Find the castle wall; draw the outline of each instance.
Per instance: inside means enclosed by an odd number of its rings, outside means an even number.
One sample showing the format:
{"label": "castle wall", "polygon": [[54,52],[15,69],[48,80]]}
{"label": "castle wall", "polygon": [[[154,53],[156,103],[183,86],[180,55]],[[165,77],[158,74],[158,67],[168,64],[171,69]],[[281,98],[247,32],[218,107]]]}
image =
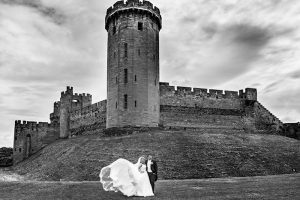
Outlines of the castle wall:
{"label": "castle wall", "polygon": [[254,103],[253,108],[254,115],[255,119],[255,127],[258,132],[266,133],[270,133],[272,134],[277,133],[279,134],[283,127],[283,123],[273,114],[260,103],[258,101]]}
{"label": "castle wall", "polygon": [[300,122],[296,123],[285,123],[283,129],[283,134],[288,137],[294,138],[300,140]]}
{"label": "castle wall", "polygon": [[196,128],[211,128],[234,129],[243,129],[242,115],[243,115],[241,110],[226,109],[210,108],[190,107],[174,106],[162,105],[160,108],[161,117],[160,115],[160,122],[162,126],[167,128],[169,127],[173,128],[175,127]]}
{"label": "castle wall", "polygon": [[17,163],[29,157],[40,150],[44,147],[52,143],[59,138],[59,128],[58,124],[51,124],[44,122],[35,122],[17,121],[15,122],[14,145],[14,154],[13,152],[14,163]]}
{"label": "castle wall", "polygon": [[241,110],[243,107],[240,96],[243,93],[235,91],[227,91],[208,89],[197,88],[183,87],[177,87],[177,91],[174,86],[169,86],[169,83],[160,83],[160,105],[175,106],[191,107],[206,108],[213,108],[226,109]]}
{"label": "castle wall", "polygon": [[214,128],[239,129],[250,129],[255,126],[255,114],[247,115],[245,103],[247,101],[256,102],[257,98],[257,93],[256,89],[250,88],[246,88],[246,90],[234,91],[226,91],[220,90],[199,88],[183,87],[178,86],[176,90],[174,86],[170,86],[169,83],[161,82],[160,85],[160,124],[165,127],[175,127],[198,128],[203,128],[207,127]]}
{"label": "castle wall", "polygon": [[95,129],[105,129],[106,125],[106,107],[107,101],[105,100],[100,102],[99,102],[83,108],[81,109],[75,109],[71,112],[70,117],[70,125],[71,135],[78,133],[78,131],[81,131],[88,127],[93,127],[91,126],[96,125],[98,126],[92,128]]}

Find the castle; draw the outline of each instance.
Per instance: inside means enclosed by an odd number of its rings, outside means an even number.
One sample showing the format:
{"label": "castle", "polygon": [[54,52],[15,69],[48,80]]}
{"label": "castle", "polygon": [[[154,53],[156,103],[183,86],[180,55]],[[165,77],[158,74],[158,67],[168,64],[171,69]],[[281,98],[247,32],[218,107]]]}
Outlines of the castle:
{"label": "castle", "polygon": [[162,27],[162,19],[159,8],[155,7],[149,1],[129,0],[125,2],[120,0],[107,10],[105,21],[105,28],[108,33],[107,82],[107,100],[92,104],[92,96],[88,94],[81,94],[73,93],[73,87],[67,87],[66,91],[62,92],[59,101],[55,102],[53,111],[50,115],[50,123],[38,122],[15,121],[14,142],[14,151],[13,155],[14,163],[20,162],[60,138],[68,138],[75,135],[99,132],[107,128],[118,127],[158,127],[168,129],[176,128],[184,130],[191,129],[215,128],[233,130],[241,130],[260,133],[276,133],[283,127],[283,123],[257,101],[257,90],[252,88],[238,91],[226,91],[210,89],[170,86],[169,83],[159,82],[159,33]]}

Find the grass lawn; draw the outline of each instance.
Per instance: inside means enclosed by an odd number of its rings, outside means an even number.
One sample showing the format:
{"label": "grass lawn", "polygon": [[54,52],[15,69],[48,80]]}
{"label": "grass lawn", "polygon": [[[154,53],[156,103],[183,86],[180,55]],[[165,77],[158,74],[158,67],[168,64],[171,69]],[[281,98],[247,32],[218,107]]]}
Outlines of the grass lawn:
{"label": "grass lawn", "polygon": [[135,200],[142,199],[156,200],[157,199],[227,199],[269,199],[275,200],[284,199],[295,200],[300,198],[300,174],[293,174],[289,175],[282,175],[259,177],[226,178],[216,179],[182,180],[161,180],[156,183],[156,197],[144,198],[134,197],[130,198],[122,196],[120,193],[108,192],[103,191],[102,187],[99,182],[40,182],[36,181],[22,182],[0,182],[0,200],[54,200],[58,199],[69,200],[90,200],[103,199],[108,200],[131,199]]}

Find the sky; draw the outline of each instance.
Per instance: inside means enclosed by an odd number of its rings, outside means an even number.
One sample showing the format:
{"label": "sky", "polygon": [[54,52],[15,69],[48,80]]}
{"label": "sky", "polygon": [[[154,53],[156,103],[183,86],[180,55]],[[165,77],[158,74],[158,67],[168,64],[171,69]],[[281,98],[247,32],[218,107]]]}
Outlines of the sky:
{"label": "sky", "polygon": [[[163,27],[160,33],[160,66],[161,82],[168,82],[172,85],[218,89],[235,91],[249,87],[258,88],[258,100],[274,114],[284,122],[300,122],[300,0],[294,0],[174,0],[151,0],[153,4],[160,8],[163,19]],[[69,85],[74,87],[74,92],[92,94],[94,103],[106,98],[106,62],[107,34],[103,24],[107,8],[114,4],[114,0],[0,0],[0,146],[13,146],[13,140],[14,120],[41,121],[49,121],[49,115],[53,110],[53,102],[59,100],[60,94]]]}

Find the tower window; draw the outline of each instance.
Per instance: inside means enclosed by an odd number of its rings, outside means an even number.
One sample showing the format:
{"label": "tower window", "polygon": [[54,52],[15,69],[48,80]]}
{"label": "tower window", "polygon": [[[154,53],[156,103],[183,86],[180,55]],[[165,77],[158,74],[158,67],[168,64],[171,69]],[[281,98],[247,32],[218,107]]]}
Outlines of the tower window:
{"label": "tower window", "polygon": [[124,109],[127,109],[128,107],[128,97],[126,93],[124,96]]}
{"label": "tower window", "polygon": [[137,82],[137,76],[135,74],[135,82]]}
{"label": "tower window", "polygon": [[19,152],[23,151],[21,150],[23,149],[19,148]]}
{"label": "tower window", "polygon": [[116,58],[116,52],[114,52],[114,58]]}
{"label": "tower window", "polygon": [[116,84],[118,84],[118,77],[116,77]]}
{"label": "tower window", "polygon": [[116,26],[113,26],[113,35],[117,34],[116,33]]}
{"label": "tower window", "polygon": [[127,57],[128,55],[128,44],[126,42],[124,45],[124,56]]}
{"label": "tower window", "polygon": [[135,107],[137,107],[137,101],[135,101]]}
{"label": "tower window", "polygon": [[140,57],[141,52],[139,48],[138,50],[138,54]]}
{"label": "tower window", "polygon": [[128,83],[128,69],[124,69],[124,83]]}
{"label": "tower window", "polygon": [[142,22],[138,22],[138,29],[139,31],[143,31],[143,23]]}
{"label": "tower window", "polygon": [[116,110],[118,107],[118,103],[116,101]]}

